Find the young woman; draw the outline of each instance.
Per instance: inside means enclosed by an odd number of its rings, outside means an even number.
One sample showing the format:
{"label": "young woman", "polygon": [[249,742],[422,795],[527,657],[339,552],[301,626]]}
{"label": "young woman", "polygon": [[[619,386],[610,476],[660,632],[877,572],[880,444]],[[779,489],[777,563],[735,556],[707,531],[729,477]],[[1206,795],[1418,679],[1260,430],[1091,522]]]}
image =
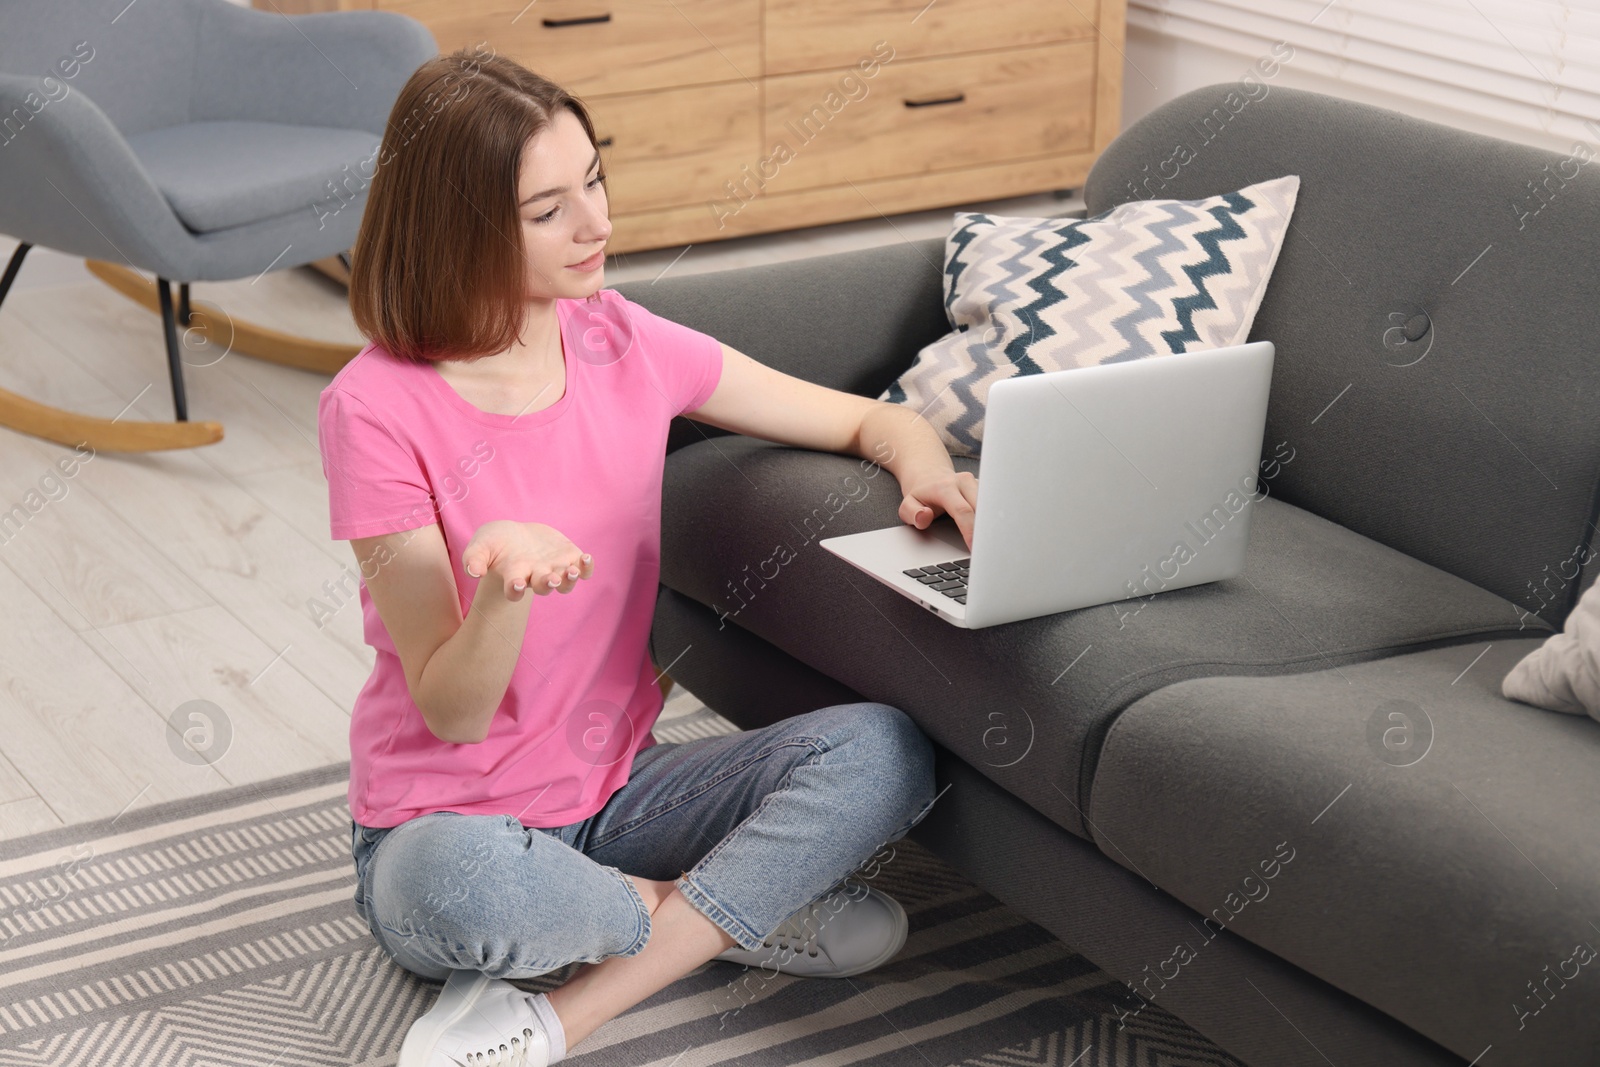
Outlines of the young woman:
{"label": "young woman", "polygon": [[[350,804],[359,912],[383,950],[405,969],[446,984],[435,1007],[410,1027],[401,1067],[454,1063],[552,1064],[604,1022],[713,958],[761,963],[781,941],[789,972],[834,977],[876,967],[904,944],[905,912],[883,893],[832,893],[882,845],[901,838],[934,802],[930,742],[901,710],[877,702],[829,706],[759,730],[671,745],[650,736],[663,700],[646,647],[659,581],[660,494],[668,423],[676,415],[794,446],[882,458],[904,492],[899,518],[922,529],[942,511],[956,520],[969,543],[977,480],[956,472],[933,430],[912,411],[791,378],[601,287],[610,221],[594,128],[582,102],[513,61],[464,50],[423,63],[395,102],[352,257],[353,318],[371,343],[321,393],[318,422],[334,538],[350,540],[360,566],[365,635],[377,662],[352,711]],[[525,994],[504,979],[540,976],[575,962],[588,965],[550,994]]]}

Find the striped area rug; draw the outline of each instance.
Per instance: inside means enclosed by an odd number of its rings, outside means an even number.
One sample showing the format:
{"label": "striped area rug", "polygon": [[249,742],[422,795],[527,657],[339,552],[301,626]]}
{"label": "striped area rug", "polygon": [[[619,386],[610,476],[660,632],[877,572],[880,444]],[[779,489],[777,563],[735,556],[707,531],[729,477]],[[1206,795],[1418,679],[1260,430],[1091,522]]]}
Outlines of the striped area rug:
{"label": "striped area rug", "polygon": [[[0,1067],[392,1067],[410,1023],[430,1007],[440,987],[406,972],[383,954],[354,910],[346,763],[210,795],[131,811],[114,818],[0,843]],[[1112,1006],[1127,1002],[1127,988],[976,887],[915,843],[903,838],[869,882],[902,902],[910,916],[910,940],[891,964],[849,979],[808,980],[712,961],[610,1022],[578,1046],[565,1062],[581,1067],[706,1067],[723,1064],[834,1067],[1056,1065],[1078,1067],[1238,1064],[1171,1015],[1151,1004],[1120,1030]],[[695,704],[656,725],[663,743],[729,732],[733,726]],[[576,966],[515,984],[531,993],[556,988]]]}

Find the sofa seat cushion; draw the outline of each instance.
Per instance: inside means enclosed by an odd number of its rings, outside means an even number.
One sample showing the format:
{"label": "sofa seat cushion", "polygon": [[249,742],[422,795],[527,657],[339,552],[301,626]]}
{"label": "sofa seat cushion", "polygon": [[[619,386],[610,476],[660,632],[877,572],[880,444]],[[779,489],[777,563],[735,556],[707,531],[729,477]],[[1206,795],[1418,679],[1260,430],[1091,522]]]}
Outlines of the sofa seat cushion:
{"label": "sofa seat cushion", "polygon": [[[1106,854],[1198,911],[1193,953],[1222,926],[1343,989],[1471,1061],[1493,1045],[1487,1064],[1576,1064],[1579,1050],[1600,1049],[1600,832],[1600,722],[1530,707],[1501,697],[1501,680],[1540,641],[1525,638],[1435,649],[1281,678],[1212,677],[1173,684],[1136,701],[1117,718],[1106,737],[1091,795],[1095,840]],[[1182,982],[1179,961],[1151,965]]]}
{"label": "sofa seat cushion", "polygon": [[[249,121],[199,121],[132,134],[126,140],[187,229],[201,233],[241,226],[304,209],[321,219],[336,213],[364,195],[381,138],[362,130]],[[359,215],[360,205],[350,208]]]}
{"label": "sofa seat cushion", "polygon": [[[1185,679],[1219,674],[1282,675],[1315,671],[1427,646],[1518,635],[1518,613],[1509,601],[1268,495],[1256,503],[1243,574],[1234,579],[977,630],[956,628],[816,545],[825,537],[895,525],[902,495],[891,472],[854,457],[787,447],[741,435],[723,435],[679,448],[665,458],[661,582],[859,693],[902,708],[933,738],[1058,825],[1088,838],[1084,816],[1101,740],[1121,709],[1157,689]],[[956,456],[955,469],[978,472],[977,460]],[[1535,618],[1519,636],[1551,631]],[[682,650],[660,649],[669,661]]]}

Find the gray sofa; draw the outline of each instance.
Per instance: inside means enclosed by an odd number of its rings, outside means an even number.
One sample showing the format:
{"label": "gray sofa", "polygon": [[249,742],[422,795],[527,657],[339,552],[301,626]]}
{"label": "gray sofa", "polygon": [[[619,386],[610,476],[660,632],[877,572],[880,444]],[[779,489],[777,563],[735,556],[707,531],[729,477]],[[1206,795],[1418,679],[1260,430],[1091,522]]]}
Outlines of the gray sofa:
{"label": "gray sofa", "polygon": [[[1290,232],[1250,336],[1278,346],[1247,567],[1239,578],[972,632],[949,626],[816,546],[819,538],[894,524],[901,497],[891,475],[865,481],[856,458],[794,449],[678,419],[666,456],[661,581],[651,654],[714,710],[747,729],[828,704],[871,698],[903,708],[937,744],[942,800],[911,837],[1127,984],[1105,1006],[1119,1017],[1165,1008],[1250,1065],[1600,1064],[1600,972],[1582,947],[1600,944],[1600,723],[1505,700],[1499,683],[1513,664],[1558,628],[1600,565],[1591,559],[1600,468],[1600,178],[1575,159],[1281,86],[1241,107],[1223,84],[1183,95],[1126,130],[1097,161],[1083,193],[1094,215],[1133,197],[1201,198],[1290,172],[1303,179]],[[949,326],[942,304],[942,238],[801,261],[615,287],[653,311],[705,331],[781,371],[874,397]],[[796,554],[774,577],[760,568],[781,542]]]}

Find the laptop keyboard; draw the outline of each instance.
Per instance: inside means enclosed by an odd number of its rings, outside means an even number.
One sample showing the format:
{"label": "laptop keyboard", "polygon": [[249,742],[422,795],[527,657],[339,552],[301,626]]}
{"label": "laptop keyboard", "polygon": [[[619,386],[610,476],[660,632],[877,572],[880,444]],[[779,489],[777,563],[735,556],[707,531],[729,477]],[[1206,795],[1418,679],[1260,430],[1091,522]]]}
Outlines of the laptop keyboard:
{"label": "laptop keyboard", "polygon": [[904,574],[961,604],[966,604],[967,580],[969,572],[970,556],[942,563],[904,570]]}

